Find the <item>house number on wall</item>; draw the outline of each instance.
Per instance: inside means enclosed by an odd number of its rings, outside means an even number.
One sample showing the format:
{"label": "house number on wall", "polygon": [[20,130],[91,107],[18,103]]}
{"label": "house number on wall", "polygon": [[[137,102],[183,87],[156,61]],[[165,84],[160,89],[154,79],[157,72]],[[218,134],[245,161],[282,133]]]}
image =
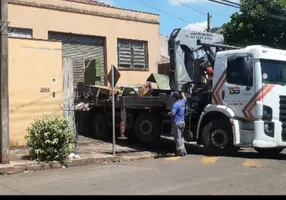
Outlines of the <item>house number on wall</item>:
{"label": "house number on wall", "polygon": [[50,92],[50,88],[40,88],[40,92],[42,93],[46,93]]}

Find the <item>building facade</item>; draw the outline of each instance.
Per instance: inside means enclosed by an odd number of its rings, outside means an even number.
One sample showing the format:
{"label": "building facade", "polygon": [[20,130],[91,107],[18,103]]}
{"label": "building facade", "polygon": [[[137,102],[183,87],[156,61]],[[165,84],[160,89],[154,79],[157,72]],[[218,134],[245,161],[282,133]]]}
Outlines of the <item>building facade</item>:
{"label": "building facade", "polygon": [[87,0],[9,0],[9,37],[16,37],[62,41],[62,45],[63,57],[70,57],[73,59],[74,71],[74,84],[84,81],[84,77],[85,69],[91,65],[96,68],[95,84],[108,85],[106,77],[110,69],[111,64],[117,66],[121,75],[118,85],[124,85],[140,83],[144,83],[150,74],[158,72],[158,64],[160,59],[159,18],[158,14],[153,14],[134,11],[118,8],[94,1]]}
{"label": "building facade", "polygon": [[[34,119],[43,115],[49,115],[53,114],[62,115],[63,111],[63,58],[71,58],[72,62],[74,86],[87,80],[91,83],[104,85],[108,84],[106,76],[113,64],[119,69],[121,76],[117,85],[140,84],[144,83],[151,73],[157,73],[160,58],[159,15],[121,9],[97,2],[84,0],[9,0],[8,9],[9,31],[9,112],[10,146],[21,146],[27,144],[24,138],[28,126]],[[87,67],[94,68],[95,76],[86,78]]]}

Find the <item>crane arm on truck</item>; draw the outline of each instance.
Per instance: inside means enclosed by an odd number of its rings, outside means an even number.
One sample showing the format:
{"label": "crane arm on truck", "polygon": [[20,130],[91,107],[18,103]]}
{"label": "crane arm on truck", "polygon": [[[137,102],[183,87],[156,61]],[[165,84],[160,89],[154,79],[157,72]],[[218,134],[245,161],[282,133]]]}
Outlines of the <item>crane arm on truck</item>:
{"label": "crane arm on truck", "polygon": [[[204,51],[212,67],[214,66],[215,59],[215,52],[237,49],[239,49],[239,47],[232,46],[228,45],[212,43],[206,42],[202,42],[201,40],[197,40],[197,45],[200,45]],[[215,48],[215,51],[212,51],[212,48]]]}
{"label": "crane arm on truck", "polygon": [[[199,40],[203,43],[222,44],[224,40],[223,36],[219,34],[203,32],[193,31],[192,30],[179,28],[174,30],[171,34],[168,41],[170,58],[170,86],[171,90],[176,91],[181,90],[183,85],[189,82],[200,82],[197,77],[200,75],[200,69],[196,66],[198,66],[196,60],[202,53],[205,54],[203,51],[207,46],[202,45],[197,42]],[[207,55],[209,59],[214,59],[216,48],[210,48],[211,52],[209,50]]]}
{"label": "crane arm on truck", "polygon": [[[201,83],[201,76],[202,64],[204,69],[210,66],[214,67],[215,56],[216,52],[234,49],[238,49],[238,47],[231,46],[223,44],[224,40],[223,36],[220,34],[204,32],[195,31],[188,29],[179,28],[174,30],[171,34],[168,41],[170,57],[170,86],[171,90],[176,91],[180,91],[184,85],[190,82]],[[203,56],[204,54],[207,59],[199,60],[198,58]]]}

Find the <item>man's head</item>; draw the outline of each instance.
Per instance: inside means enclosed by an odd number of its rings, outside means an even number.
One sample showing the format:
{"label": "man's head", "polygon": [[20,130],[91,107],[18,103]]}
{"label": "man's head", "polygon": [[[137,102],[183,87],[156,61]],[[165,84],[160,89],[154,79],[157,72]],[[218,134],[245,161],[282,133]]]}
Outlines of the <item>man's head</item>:
{"label": "man's head", "polygon": [[181,97],[181,95],[177,92],[172,92],[171,94],[172,98],[176,101],[180,99]]}
{"label": "man's head", "polygon": [[210,77],[214,76],[213,75],[213,71],[214,72],[212,67],[210,66],[206,68],[206,74]]}

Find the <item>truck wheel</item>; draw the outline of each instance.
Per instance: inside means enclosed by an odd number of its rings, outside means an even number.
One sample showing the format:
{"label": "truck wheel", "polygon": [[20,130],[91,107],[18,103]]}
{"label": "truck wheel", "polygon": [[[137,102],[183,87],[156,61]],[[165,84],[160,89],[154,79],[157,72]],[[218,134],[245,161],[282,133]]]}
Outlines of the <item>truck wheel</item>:
{"label": "truck wheel", "polygon": [[135,121],[135,126],[134,128],[135,134],[138,140],[143,143],[147,144],[151,144],[157,142],[160,138],[161,135],[159,122],[155,117],[151,115],[146,113],[139,115]]}
{"label": "truck wheel", "polygon": [[254,148],[257,152],[263,156],[268,157],[275,157],[279,155],[283,150],[285,148]]}
{"label": "truck wheel", "polygon": [[107,122],[106,121],[104,117],[104,115],[100,114],[96,114],[93,119],[93,125],[92,123],[93,130],[93,134],[95,138],[100,139],[107,139],[109,135]]}
{"label": "truck wheel", "polygon": [[239,149],[239,147],[234,147],[233,144],[233,139],[232,128],[229,122],[228,122],[224,119],[215,119],[217,120],[210,121],[204,128],[202,134],[203,145],[205,149],[207,154],[231,154],[237,152]]}

